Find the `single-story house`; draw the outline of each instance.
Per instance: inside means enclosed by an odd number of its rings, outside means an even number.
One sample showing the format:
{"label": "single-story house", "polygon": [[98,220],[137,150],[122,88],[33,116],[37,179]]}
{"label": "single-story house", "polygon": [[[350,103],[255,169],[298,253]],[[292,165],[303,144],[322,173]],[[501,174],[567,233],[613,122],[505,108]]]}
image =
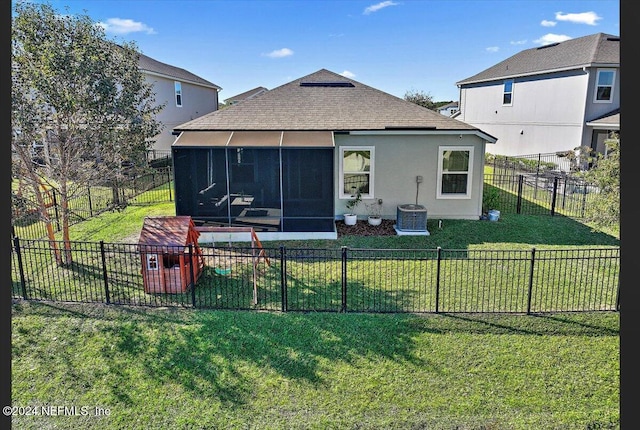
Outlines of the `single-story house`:
{"label": "single-story house", "polygon": [[175,127],[176,139],[172,146],[175,186],[176,215],[190,215],[198,225],[250,226],[260,233],[261,240],[275,240],[337,237],[335,222],[342,219],[348,202],[359,189],[363,204],[356,208],[360,218],[366,219],[366,204],[382,200],[383,218],[395,220],[400,206],[413,205],[424,207],[430,218],[478,219],[482,212],[483,168],[486,143],[496,143],[495,138],[479,129],[325,69],[313,73],[268,91],[260,96],[208,114]]}

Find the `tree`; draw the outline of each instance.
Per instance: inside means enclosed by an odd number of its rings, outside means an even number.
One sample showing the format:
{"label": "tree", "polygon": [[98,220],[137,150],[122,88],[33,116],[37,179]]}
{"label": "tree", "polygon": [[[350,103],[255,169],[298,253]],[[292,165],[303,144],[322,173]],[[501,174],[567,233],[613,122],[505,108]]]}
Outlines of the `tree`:
{"label": "tree", "polygon": [[[146,153],[153,143],[152,137],[159,133],[161,125],[154,117],[164,107],[156,104],[152,85],[146,81],[138,67],[138,52],[134,44],[117,44],[106,39],[103,29],[85,15],[58,14],[50,5],[17,2],[12,23],[12,151],[14,155],[13,174],[30,184],[40,205],[45,201],[38,196],[44,186],[54,189],[59,197],[62,221],[62,233],[65,249],[63,255],[55,254],[59,264],[71,264],[69,232],[70,217],[69,200],[88,185],[113,183],[126,177],[128,166],[143,166],[146,161]],[[34,143],[43,148],[38,157],[33,157]],[[41,206],[40,212],[45,222],[49,222],[45,206]],[[49,228],[49,238],[55,249],[53,229]]]}
{"label": "tree", "polygon": [[404,100],[411,102],[429,109],[434,110],[436,109],[436,104],[433,99],[430,93],[426,93],[422,91],[414,90],[408,90],[404,96]]}
{"label": "tree", "polygon": [[618,133],[612,133],[609,138],[604,142],[606,146],[606,156],[602,154],[598,154],[592,161],[594,166],[587,171],[581,172],[581,176],[587,181],[597,186],[598,192],[594,194],[590,204],[586,209],[586,218],[597,226],[617,228],[619,226],[620,214],[620,141]]}

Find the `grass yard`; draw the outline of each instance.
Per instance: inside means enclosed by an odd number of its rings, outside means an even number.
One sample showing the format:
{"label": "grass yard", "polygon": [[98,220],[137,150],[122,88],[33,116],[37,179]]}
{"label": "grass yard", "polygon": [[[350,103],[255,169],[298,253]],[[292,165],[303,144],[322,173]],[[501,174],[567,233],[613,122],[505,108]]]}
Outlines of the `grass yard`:
{"label": "grass yard", "polygon": [[[14,416],[13,427],[24,429],[365,429],[619,429],[619,313],[518,316],[460,314],[430,316],[180,310],[18,302],[12,308],[12,397],[14,406],[53,405],[87,407],[88,416]],[[94,416],[95,408],[109,409],[110,416]]]}
{"label": "grass yard", "polygon": [[[204,310],[15,301],[12,307],[12,400],[15,407],[54,405],[88,411],[88,416],[13,416],[14,429],[372,429],[514,430],[523,429],[620,429],[619,312],[605,312],[522,315],[450,313],[421,315],[312,312],[276,312]],[[495,251],[566,250],[619,247],[619,235],[595,230],[570,218],[502,214],[499,222],[467,220],[444,220],[442,230],[433,218],[427,223],[431,236],[342,237],[332,241],[291,241],[284,243],[288,249],[325,248],[338,251],[341,246],[369,249],[451,249],[472,254]],[[146,206],[130,206],[72,226],[72,241],[136,244],[144,215],[175,215],[173,202]],[[332,266],[319,266],[316,272],[295,273],[292,294],[307,294],[314,288],[313,279],[326,276]],[[352,261],[357,283],[365,280],[367,261]],[[82,268],[100,286],[102,273]],[[277,248],[281,243],[263,242],[263,246]],[[97,407],[110,415],[93,416]],[[124,266],[118,274],[127,280]],[[139,271],[138,261],[130,265]]]}

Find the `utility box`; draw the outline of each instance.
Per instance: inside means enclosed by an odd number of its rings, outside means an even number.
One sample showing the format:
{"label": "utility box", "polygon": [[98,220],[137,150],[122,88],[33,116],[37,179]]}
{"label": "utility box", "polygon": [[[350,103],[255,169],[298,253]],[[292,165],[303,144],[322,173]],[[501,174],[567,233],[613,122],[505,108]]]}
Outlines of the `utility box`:
{"label": "utility box", "polygon": [[146,293],[185,293],[193,281],[194,285],[202,273],[204,266],[204,261],[201,249],[198,245],[199,234],[190,216],[168,216],[166,217],[145,217],[138,244],[138,251],[140,252],[144,287]]}

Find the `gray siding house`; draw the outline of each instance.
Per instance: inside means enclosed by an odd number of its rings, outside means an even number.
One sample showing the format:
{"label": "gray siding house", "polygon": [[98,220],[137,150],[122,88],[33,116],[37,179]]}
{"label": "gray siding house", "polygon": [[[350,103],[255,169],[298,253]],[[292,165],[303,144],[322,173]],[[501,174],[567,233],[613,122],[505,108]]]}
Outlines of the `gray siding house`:
{"label": "gray siding house", "polygon": [[[261,240],[272,240],[337,237],[335,221],[343,219],[347,203],[358,189],[365,204],[383,199],[383,218],[396,219],[398,205],[418,205],[426,207],[428,217],[468,219],[478,219],[482,211],[483,174],[485,145],[497,141],[494,137],[475,127],[365,85],[325,69],[321,69],[256,97],[200,117],[175,127],[174,131],[178,136],[172,147],[174,167],[176,214],[191,216],[198,225],[225,226],[250,226],[260,233]],[[361,204],[356,212],[362,219],[366,219],[366,206]]]}
{"label": "gray siding house", "polygon": [[169,65],[156,60],[143,54],[139,54],[139,68],[144,75],[146,80],[153,85],[156,96],[156,104],[166,103],[164,109],[158,113],[157,118],[164,125],[161,133],[155,137],[154,150],[150,158],[170,155],[171,145],[176,138],[172,134],[173,128],[180,124],[217,110],[218,106],[218,93],[222,88],[184,69]]}
{"label": "gray siding house", "polygon": [[455,118],[482,129],[499,139],[489,152],[509,156],[570,151],[582,145],[604,153],[604,142],[610,131],[619,131],[620,85],[620,37],[608,34],[598,33],[587,36],[522,51],[475,75],[457,82],[460,93],[460,112]]}

